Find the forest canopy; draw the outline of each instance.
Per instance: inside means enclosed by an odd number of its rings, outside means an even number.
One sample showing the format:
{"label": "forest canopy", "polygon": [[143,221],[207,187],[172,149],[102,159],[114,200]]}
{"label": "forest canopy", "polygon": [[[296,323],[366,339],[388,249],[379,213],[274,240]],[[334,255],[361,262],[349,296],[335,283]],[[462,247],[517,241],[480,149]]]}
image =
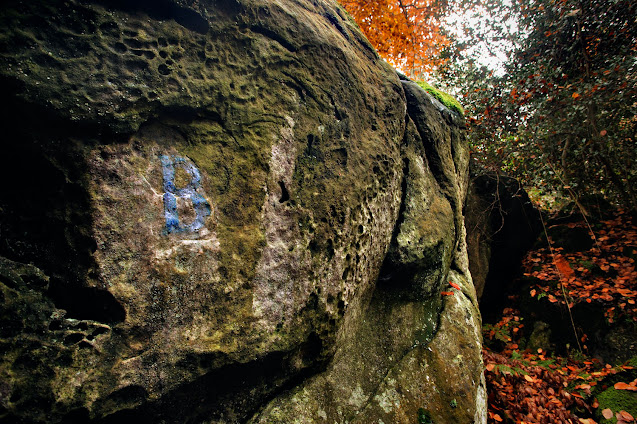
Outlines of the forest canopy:
{"label": "forest canopy", "polygon": [[[534,193],[578,201],[585,195],[600,194],[614,202],[631,209],[637,209],[637,151],[636,147],[637,117],[637,2],[630,0],[460,0],[453,2],[412,0],[342,1],[382,57],[414,79],[426,78],[456,95],[466,110],[475,171],[505,173],[517,177]],[[496,49],[506,52],[504,62],[495,67],[484,64],[480,57]]]}

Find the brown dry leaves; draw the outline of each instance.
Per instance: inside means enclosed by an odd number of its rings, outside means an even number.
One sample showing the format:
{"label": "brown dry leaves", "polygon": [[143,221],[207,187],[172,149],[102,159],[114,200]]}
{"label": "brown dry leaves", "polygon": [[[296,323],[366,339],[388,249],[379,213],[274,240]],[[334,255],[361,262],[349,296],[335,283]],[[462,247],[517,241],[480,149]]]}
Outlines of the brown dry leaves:
{"label": "brown dry leaves", "polygon": [[[565,254],[557,247],[552,255],[549,248],[532,251],[524,261],[525,275],[543,280],[530,291],[532,296],[546,295],[551,302],[559,302],[564,304],[568,301],[570,305],[580,302],[599,302],[606,305],[606,316],[610,323],[622,315],[637,322],[637,272],[634,258],[637,253],[637,227],[633,223],[629,214],[619,211],[613,219],[601,223],[601,228],[595,230],[595,245],[588,251]],[[585,222],[568,224],[572,228],[577,227],[588,228]],[[566,300],[562,288],[567,295]]]}
{"label": "brown dry leaves", "polygon": [[[577,360],[555,356],[549,357],[540,349],[536,352],[520,351],[518,343],[521,336],[523,325],[516,309],[505,308],[500,322],[492,326],[485,326],[483,333],[485,339],[507,341],[501,351],[497,353],[485,348],[483,354],[488,394],[488,423],[513,422],[520,424],[541,423],[572,423],[593,424],[597,423],[591,417],[594,411],[599,405],[591,395],[591,390],[600,383],[604,390],[603,380],[607,377],[632,368],[626,365],[615,367],[607,364],[603,365],[596,359]],[[637,391],[637,379],[629,383],[619,382],[614,385],[614,389]],[[583,410],[583,416],[576,415],[571,409]],[[632,423],[624,418],[620,423]],[[618,411],[610,411],[614,416]]]}
{"label": "brown dry leaves", "polygon": [[542,356],[525,355],[526,360],[515,360],[499,354],[485,350],[483,354],[487,367],[486,378],[489,391],[489,417],[491,422],[498,422],[497,416],[502,419],[506,417],[517,423],[538,423],[547,424],[559,422],[578,422],[578,418],[569,411],[570,407],[577,406],[590,409],[579,393],[566,391],[566,387],[572,379],[571,374],[563,371],[557,371],[558,366],[549,367],[539,366],[537,362],[547,359]]}

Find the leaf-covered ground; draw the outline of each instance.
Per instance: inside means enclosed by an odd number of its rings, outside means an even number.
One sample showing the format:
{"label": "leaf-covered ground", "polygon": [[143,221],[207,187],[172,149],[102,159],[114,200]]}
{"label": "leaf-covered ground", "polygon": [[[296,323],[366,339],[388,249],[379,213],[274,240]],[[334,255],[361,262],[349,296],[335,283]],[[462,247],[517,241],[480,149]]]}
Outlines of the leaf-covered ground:
{"label": "leaf-covered ground", "polygon": [[[485,348],[483,352],[489,396],[488,423],[634,423],[637,409],[637,358],[622,364],[607,364],[594,357],[587,345],[588,334],[577,332],[580,342],[577,348],[549,351],[527,348],[530,330],[525,328],[524,319],[512,300],[512,306],[504,309],[499,323],[484,325]],[[523,271],[527,281],[533,281],[528,294],[535,299],[547,298],[550,303],[564,305],[565,311],[580,303],[594,304],[604,309],[608,326],[621,321],[622,325],[634,328],[637,321],[637,273],[635,269],[635,256],[637,252],[637,229],[630,214],[618,211],[612,218],[590,225],[585,221],[566,224],[568,228],[585,228],[593,238],[592,248],[567,253],[549,236],[547,245],[530,252],[524,260]],[[549,225],[547,233],[551,234]]]}
{"label": "leaf-covered ground", "polygon": [[533,251],[524,260],[525,276],[535,277],[541,281],[531,292],[532,297],[547,295],[551,302],[569,303],[570,307],[579,302],[598,302],[607,306],[606,316],[611,324],[619,316],[627,315],[631,320],[637,322],[637,271],[635,267],[635,260],[637,252],[637,227],[633,224],[631,215],[619,210],[613,218],[599,223],[592,227],[585,221],[567,224],[569,228],[583,228],[589,231],[594,241],[593,247],[585,252],[563,253],[563,248],[551,246]]}

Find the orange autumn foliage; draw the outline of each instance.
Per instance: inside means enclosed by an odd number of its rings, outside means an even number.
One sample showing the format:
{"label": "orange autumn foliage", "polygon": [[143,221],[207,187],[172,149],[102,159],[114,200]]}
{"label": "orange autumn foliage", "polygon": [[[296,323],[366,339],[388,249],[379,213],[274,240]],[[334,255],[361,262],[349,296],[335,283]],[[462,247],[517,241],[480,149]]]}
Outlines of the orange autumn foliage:
{"label": "orange autumn foliage", "polygon": [[443,47],[449,43],[445,36],[441,34],[438,16],[445,6],[445,2],[433,0],[341,0],[341,3],[352,16],[368,39],[382,57],[395,67],[409,74],[413,77],[421,77],[435,68],[441,61],[437,58]]}

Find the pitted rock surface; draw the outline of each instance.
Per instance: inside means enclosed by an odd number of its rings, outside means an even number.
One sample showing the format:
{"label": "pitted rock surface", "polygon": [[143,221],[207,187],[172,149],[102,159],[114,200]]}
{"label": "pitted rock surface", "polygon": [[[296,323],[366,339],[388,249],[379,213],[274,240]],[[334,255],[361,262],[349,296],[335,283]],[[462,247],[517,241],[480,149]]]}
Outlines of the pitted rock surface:
{"label": "pitted rock surface", "polygon": [[[463,141],[462,120],[409,81],[403,81],[381,60],[343,9],[330,1],[281,0],[46,1],[13,1],[0,10],[0,87],[9,108],[1,117],[7,134],[3,147],[3,195],[0,199],[0,296],[1,306],[0,419],[33,422],[116,422],[128,419],[147,422],[413,422],[422,408],[442,422],[484,422],[484,384],[481,380],[479,315],[467,266],[462,207],[466,195],[468,151]],[[441,296],[451,278],[463,288],[452,298]],[[451,355],[460,360],[447,364],[439,358]],[[451,396],[459,406],[450,410]]]}

